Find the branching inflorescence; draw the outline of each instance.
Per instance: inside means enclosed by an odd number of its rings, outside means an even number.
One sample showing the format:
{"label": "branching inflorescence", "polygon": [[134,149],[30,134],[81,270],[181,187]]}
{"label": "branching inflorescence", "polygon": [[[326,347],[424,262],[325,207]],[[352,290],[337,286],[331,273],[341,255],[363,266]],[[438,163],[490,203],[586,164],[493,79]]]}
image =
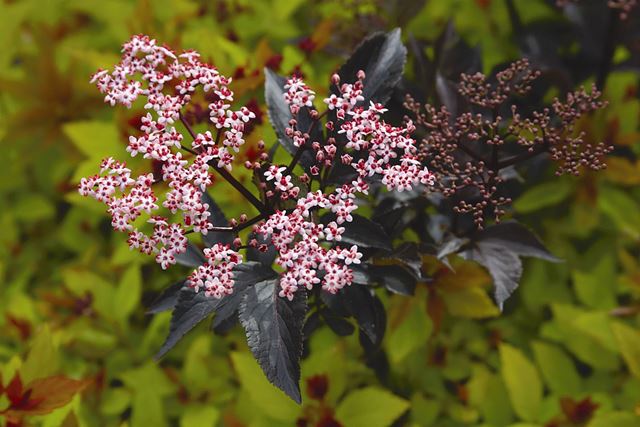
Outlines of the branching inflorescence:
{"label": "branching inflorescence", "polygon": [[[558,164],[556,175],[567,174],[578,175],[583,167],[598,171],[606,166],[602,159],[612,148],[604,143],[593,144],[585,141],[583,132],[576,131],[578,120],[590,112],[603,108],[605,103],[597,100],[602,94],[593,86],[590,93],[583,88],[567,95],[564,103],[556,98],[550,108],[532,112],[529,117],[523,117],[514,104],[509,110],[509,102],[513,97],[525,95],[531,90],[531,85],[541,73],[531,69],[527,59],[512,63],[510,67],[496,74],[495,81],[489,82],[484,74],[462,75],[458,91],[468,104],[469,110],[454,117],[445,105],[439,108],[429,105],[422,106],[409,96],[405,105],[413,113],[418,128],[424,135],[420,148],[420,158],[436,176],[436,186],[447,197],[457,196],[455,211],[472,215],[477,226],[482,226],[488,212],[497,222],[505,212],[504,207],[511,203],[511,199],[500,194],[500,186],[503,182],[503,170],[546,152]],[[506,155],[505,148],[519,150],[514,154]],[[511,117],[502,117],[505,110]]]}
{"label": "branching inflorescence", "polygon": [[[614,10],[617,10],[621,19],[626,20],[634,9],[640,4],[639,0],[608,0],[607,3],[608,7]],[[563,7],[569,4],[576,3],[580,0],[556,0],[556,5],[559,7]]]}
{"label": "branching inflorescence", "polygon": [[[298,289],[319,286],[332,294],[351,283],[353,274],[349,266],[360,263],[362,256],[357,245],[340,245],[345,223],[352,221],[352,212],[357,209],[356,195],[367,194],[370,179],[380,179],[387,189],[400,191],[434,183],[434,177],[420,161],[416,144],[410,135],[415,129],[410,120],[398,128],[386,123],[380,117],[386,110],[379,104],[362,105],[364,72],[359,72],[357,82],[341,84],[337,75],[331,79],[340,89],[324,101],[336,117],[324,125],[334,133],[332,138],[312,140],[313,127],[321,127],[322,114],[313,109],[314,92],[298,77],[287,79],[283,96],[293,117],[286,132],[298,149],[289,165],[272,164],[264,154],[260,162],[244,164],[256,173],[265,199],[259,199],[233,176],[234,155],[244,144],[245,127],[256,115],[246,107],[231,109],[234,95],[229,87],[231,79],[224,77],[212,66],[201,61],[197,52],[189,51],[178,54],[146,36],[135,36],[124,45],[122,59],[112,71],[100,70],[91,78],[111,105],[120,104],[130,107],[141,97],[146,98],[141,137],[130,136],[127,151],[133,156],[139,154],[162,164],[161,181],[168,185],[160,206],[153,173],[133,177],[125,163],[109,158],[102,161],[101,174],[82,179],[79,188],[80,193],[106,203],[115,230],[129,232],[129,246],[151,255],[165,269],[176,262],[176,257],[188,248],[187,233],[231,232],[233,244],[217,243],[204,251],[206,262],[189,275],[188,284],[197,291],[203,289],[207,296],[220,298],[233,292],[234,268],[243,261],[241,248],[254,247],[266,252],[268,246],[257,241],[268,241],[277,251],[276,263],[280,268],[280,295],[291,300]],[[240,222],[216,227],[210,221],[210,207],[202,197],[214,181],[214,172],[232,184],[260,213],[251,219],[243,215]],[[181,113],[199,87],[214,101],[209,104],[210,123],[216,130],[196,133]],[[337,162],[352,167],[355,172],[352,182],[332,188],[325,178]],[[297,163],[306,151],[313,153],[313,164],[300,174],[295,173]],[[145,213],[154,230],[147,234],[132,224]],[[302,110],[312,118],[309,129],[298,129],[298,117]],[[251,225],[255,234],[244,244],[238,233]],[[177,127],[180,122],[192,140],[187,144]],[[164,207],[165,217],[157,214]],[[319,221],[322,213],[328,221]]]}

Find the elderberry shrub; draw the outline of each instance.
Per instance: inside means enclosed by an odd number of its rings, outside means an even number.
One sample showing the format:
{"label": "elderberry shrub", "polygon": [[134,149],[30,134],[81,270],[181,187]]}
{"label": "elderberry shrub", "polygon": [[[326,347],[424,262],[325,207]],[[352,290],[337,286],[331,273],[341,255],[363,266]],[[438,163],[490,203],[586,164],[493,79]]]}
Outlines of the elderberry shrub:
{"label": "elderberry shrub", "polygon": [[[169,335],[158,356],[164,355],[196,324],[215,313],[213,328],[225,328],[238,317],[246,332],[248,344],[268,379],[299,403],[300,362],[304,340],[321,321],[340,335],[355,331],[348,318],[356,319],[362,345],[373,354],[383,338],[386,319],[384,308],[372,285],[380,285],[392,292],[410,295],[417,284],[429,281],[421,266],[423,256],[434,255],[446,261],[446,256],[457,252],[484,265],[494,278],[496,302],[501,305],[518,284],[521,255],[555,260],[532,233],[516,222],[497,224],[511,200],[499,194],[504,169],[546,151],[559,165],[558,172],[576,174],[582,166],[600,170],[608,146],[586,144],[574,125],[580,117],[604,106],[595,87],[589,94],[583,88],[525,119],[514,106],[508,119],[501,112],[513,96],[526,94],[538,74],[522,59],[496,75],[491,84],[483,74],[462,74],[458,93],[479,111],[458,112],[417,103],[411,96],[394,112],[385,106],[401,81],[407,52],[400,40],[400,30],[369,36],[331,79],[323,112],[315,108],[316,93],[299,76],[281,77],[266,68],[265,97],[278,142],[292,158],[285,165],[273,162],[273,148],[260,141],[258,159],[241,165],[253,174],[256,190],[248,188],[236,177],[235,155],[243,149],[245,132],[257,117],[249,106],[234,107],[233,83],[191,50],[178,53],[144,35],[133,36],[123,47],[122,59],[111,71],[99,70],[92,79],[109,104],[129,107],[143,98],[146,115],[142,118],[138,136],[130,136],[126,151],[151,160],[157,169],[136,176],[121,160],[103,159],[99,174],[81,179],[79,192],[106,204],[114,230],[128,233],[129,247],[153,256],[164,270],[179,262],[194,269],[188,277],[162,293],[149,311],[174,310]],[[420,243],[406,241],[406,230],[423,227],[431,206],[440,196],[457,198],[451,215],[472,214],[476,228],[472,234],[430,240],[418,232]],[[258,213],[229,220],[207,191],[219,178],[230,183]],[[196,132],[188,120],[191,105],[204,112],[196,93],[203,92],[208,103],[210,131]],[[499,151],[506,144],[516,144],[523,152],[508,157]],[[408,114],[401,120],[383,120],[386,112]],[[204,248],[188,238],[201,233]],[[486,227],[487,211],[496,224]]]}

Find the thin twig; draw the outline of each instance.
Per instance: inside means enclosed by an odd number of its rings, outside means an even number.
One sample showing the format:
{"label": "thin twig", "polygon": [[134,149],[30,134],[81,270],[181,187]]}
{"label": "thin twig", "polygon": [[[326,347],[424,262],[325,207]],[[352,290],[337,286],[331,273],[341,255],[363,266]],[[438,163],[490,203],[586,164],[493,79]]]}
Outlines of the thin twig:
{"label": "thin twig", "polygon": [[[208,164],[217,172],[239,192],[253,205],[254,205],[259,212],[264,213],[268,211],[268,208],[257,198],[241,183],[237,180],[223,167],[218,167],[212,160]],[[180,114],[179,118],[193,139],[196,140],[196,135],[191,127],[182,114]],[[198,154],[185,147],[182,147],[193,154]]]}

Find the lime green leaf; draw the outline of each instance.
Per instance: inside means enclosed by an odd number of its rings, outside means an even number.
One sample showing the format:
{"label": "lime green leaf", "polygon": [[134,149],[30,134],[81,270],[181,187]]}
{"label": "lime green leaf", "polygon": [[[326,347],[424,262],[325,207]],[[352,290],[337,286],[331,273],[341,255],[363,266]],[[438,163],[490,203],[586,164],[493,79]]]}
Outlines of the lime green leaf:
{"label": "lime green leaf", "polygon": [[598,206],[600,210],[608,216],[618,228],[636,238],[640,237],[640,217],[638,214],[640,207],[637,202],[628,195],[622,191],[609,186],[600,189],[598,196]]}
{"label": "lime green leaf", "polygon": [[212,427],[216,425],[220,415],[218,410],[214,407],[210,405],[199,405],[197,406],[188,406],[180,420],[180,427],[187,427],[196,426],[201,427]]}
{"label": "lime green leaf", "polygon": [[561,395],[574,395],[580,392],[582,389],[581,379],[577,372],[573,361],[559,348],[553,345],[538,341],[533,343],[534,356],[537,364],[548,387],[555,393]]}
{"label": "lime green leaf", "polygon": [[612,257],[604,257],[588,272],[577,271],[573,272],[573,281],[577,297],[586,305],[593,308],[607,310],[616,307],[615,287],[612,278],[615,277],[615,268]]}
{"label": "lime green leaf", "polygon": [[623,412],[619,411],[619,412],[600,413],[598,412],[593,420],[587,424],[587,427],[637,427],[640,423],[640,417],[629,412]]}
{"label": "lime green leaf", "polygon": [[258,364],[249,353],[234,352],[231,355],[232,362],[242,386],[248,393],[256,406],[271,418],[282,421],[295,421],[301,409],[289,398],[281,391],[269,383]]}
{"label": "lime green leaf", "polygon": [[632,374],[638,378],[640,378],[640,332],[627,325],[620,322],[614,322],[610,325],[621,352],[624,360]]}
{"label": "lime green leaf", "polygon": [[42,195],[36,194],[28,194],[23,197],[19,198],[14,207],[15,211],[20,212],[18,219],[19,221],[32,222],[51,218],[56,213],[53,204],[46,198]]}
{"label": "lime green leaf", "polygon": [[496,306],[483,288],[475,287],[471,287],[455,292],[443,292],[442,296],[447,306],[448,312],[454,316],[473,318],[483,318],[497,316],[500,312],[497,306]]}
{"label": "lime green leaf", "polygon": [[367,387],[350,393],[339,405],[336,411],[336,417],[343,425],[353,427],[386,427],[390,425],[409,408],[409,402],[394,395],[386,390],[375,387]]}
{"label": "lime green leaf", "polygon": [[410,311],[396,328],[391,330],[385,344],[387,348],[387,351],[392,363],[399,363],[410,353],[424,344],[432,332],[433,327],[431,319],[427,315],[426,310],[418,304],[412,304]]}
{"label": "lime green leaf", "polygon": [[142,280],[139,266],[134,264],[127,269],[123,275],[116,291],[114,302],[115,318],[122,320],[126,320],[128,316],[132,313],[139,304],[142,290]]}
{"label": "lime green leaf", "polygon": [[96,159],[101,159],[105,157],[121,155],[125,144],[120,139],[115,124],[111,122],[94,121],[71,122],[63,126],[64,131],[74,145],[84,154],[88,157]]}
{"label": "lime green leaf", "polygon": [[526,421],[536,421],[538,417],[543,393],[542,383],[535,367],[520,350],[507,344],[502,344],[499,349],[500,356],[500,360],[502,367],[502,375],[509,393],[510,400],[515,411],[519,417]]}
{"label": "lime green leaf", "polygon": [[572,181],[555,179],[554,181],[548,182],[532,187],[523,194],[514,202],[513,206],[515,210],[521,213],[529,213],[545,207],[552,206],[561,202],[568,197],[572,190]]}
{"label": "lime green leaf", "polygon": [[20,370],[21,378],[25,384],[33,380],[51,376],[56,373],[59,365],[59,358],[57,349],[57,345],[55,345],[48,325],[46,323],[38,332],[33,342],[28,355]]}

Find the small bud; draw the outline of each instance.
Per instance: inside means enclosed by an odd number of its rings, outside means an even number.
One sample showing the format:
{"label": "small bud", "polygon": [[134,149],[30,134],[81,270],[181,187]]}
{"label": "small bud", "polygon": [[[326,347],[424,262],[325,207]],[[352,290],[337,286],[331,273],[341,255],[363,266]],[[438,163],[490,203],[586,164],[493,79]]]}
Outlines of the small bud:
{"label": "small bud", "polygon": [[242,213],[244,214],[241,214],[240,219],[239,217],[240,223],[242,223],[246,222],[248,218],[246,214]]}
{"label": "small bud", "polygon": [[260,140],[257,145],[258,149],[260,150],[264,150],[265,146],[265,144],[263,140]]}
{"label": "small bud", "polygon": [[253,164],[249,161],[245,161],[244,165],[246,169],[247,169],[251,170],[253,166]]}
{"label": "small bud", "polygon": [[232,227],[236,227],[238,224],[237,220],[234,218],[233,217],[230,221],[230,223]]}
{"label": "small bud", "polygon": [[261,161],[266,161],[270,158],[269,157],[268,153],[264,152],[262,153],[261,153],[259,157]]}
{"label": "small bud", "polygon": [[336,86],[340,84],[340,76],[336,73],[334,73],[331,77],[331,82]]}
{"label": "small bud", "polygon": [[241,246],[242,246],[242,240],[238,237],[233,240],[233,245],[237,248]]}
{"label": "small bud", "polygon": [[359,70],[357,73],[357,76],[358,80],[364,80],[366,76],[364,71],[363,70]]}

